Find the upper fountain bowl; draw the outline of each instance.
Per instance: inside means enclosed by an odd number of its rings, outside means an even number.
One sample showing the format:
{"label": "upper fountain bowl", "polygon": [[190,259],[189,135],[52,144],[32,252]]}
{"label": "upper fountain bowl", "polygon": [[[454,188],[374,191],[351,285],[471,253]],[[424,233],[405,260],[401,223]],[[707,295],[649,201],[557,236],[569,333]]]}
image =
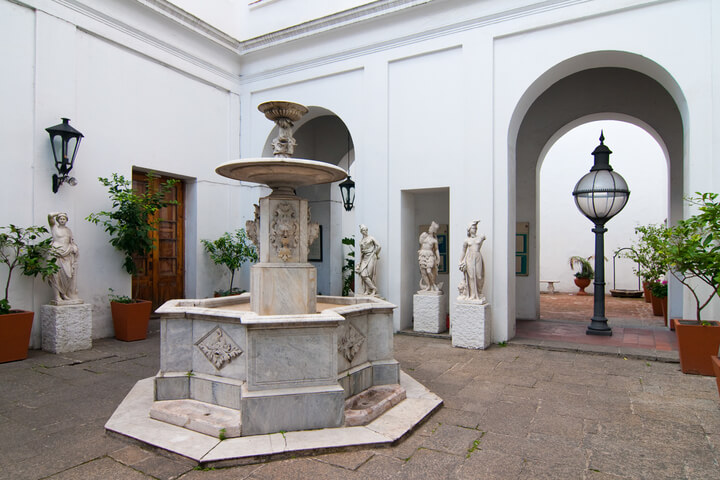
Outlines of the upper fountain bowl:
{"label": "upper fountain bowl", "polygon": [[220,165],[216,169],[216,173],[228,178],[256,183],[264,184],[274,189],[285,187],[295,188],[301,186],[329,183],[342,180],[348,176],[345,170],[335,165],[324,162],[304,159],[280,158],[250,158],[230,161]]}

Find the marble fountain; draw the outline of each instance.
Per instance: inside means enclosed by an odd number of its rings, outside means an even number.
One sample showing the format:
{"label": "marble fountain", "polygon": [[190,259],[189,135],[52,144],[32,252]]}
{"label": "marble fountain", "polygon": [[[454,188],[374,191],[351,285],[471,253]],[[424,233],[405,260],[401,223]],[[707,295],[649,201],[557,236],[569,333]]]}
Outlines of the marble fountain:
{"label": "marble fountain", "polygon": [[223,466],[264,461],[272,457],[364,446],[388,445],[398,440],[442,404],[442,400],[402,371],[393,356],[393,305],[376,297],[337,297],[316,295],[316,268],[307,262],[308,249],[319,233],[318,225],[312,221],[308,201],[295,195],[296,187],[339,181],[347,176],[342,168],[323,162],[291,158],[295,144],[291,128],[308,110],[301,105],[289,102],[266,102],[257,108],[278,125],[279,134],[273,141],[274,157],[233,160],[215,168],[224,177],[268,185],[273,191],[255,206],[255,220],[247,222],[246,230],[259,249],[259,262],[251,267],[251,293],[225,298],[171,300],[159,308],[161,327],[160,369],[156,376],[138,382],[106,423],[106,432],[193,459],[205,466]]}

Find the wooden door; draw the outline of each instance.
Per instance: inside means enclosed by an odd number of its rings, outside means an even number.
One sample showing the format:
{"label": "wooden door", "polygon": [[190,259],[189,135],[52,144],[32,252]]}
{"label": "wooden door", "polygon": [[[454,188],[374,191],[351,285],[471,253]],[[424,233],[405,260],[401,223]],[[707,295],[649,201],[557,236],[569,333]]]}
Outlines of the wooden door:
{"label": "wooden door", "polygon": [[[184,183],[180,181],[173,186],[166,199],[178,202],[158,211],[152,220],[157,221],[156,230],[152,233],[153,243],[155,247],[147,257],[136,257],[135,261],[138,268],[138,274],[133,277],[133,295],[141,299],[151,300],[153,310],[159,307],[167,300],[184,297]],[[170,177],[156,177],[149,186],[144,172],[133,172],[133,189],[139,193],[144,193],[148,187],[152,189],[158,189],[160,184],[167,181]]]}

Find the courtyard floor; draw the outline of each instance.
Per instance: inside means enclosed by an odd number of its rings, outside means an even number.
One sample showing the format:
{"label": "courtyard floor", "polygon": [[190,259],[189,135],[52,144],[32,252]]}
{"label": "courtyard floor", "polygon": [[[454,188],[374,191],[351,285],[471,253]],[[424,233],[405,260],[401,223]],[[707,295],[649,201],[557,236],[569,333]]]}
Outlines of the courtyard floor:
{"label": "courtyard floor", "polygon": [[719,398],[714,378],[681,374],[678,364],[614,355],[600,355],[577,351],[552,351],[512,343],[482,351],[453,348],[447,339],[395,335],[395,354],[405,371],[444,399],[444,406],[400,442],[389,448],[370,448],[272,461],[267,463],[212,470],[197,469],[193,462],[152,451],[106,435],[103,425],[137,380],[155,375],[159,366],[159,338],[157,321],[152,321],[149,339],[128,344],[111,339],[97,340],[91,350],[59,355],[33,350],[25,361],[0,364],[0,478],[11,480],[36,479],[184,479],[517,479],[720,479],[720,417]]}

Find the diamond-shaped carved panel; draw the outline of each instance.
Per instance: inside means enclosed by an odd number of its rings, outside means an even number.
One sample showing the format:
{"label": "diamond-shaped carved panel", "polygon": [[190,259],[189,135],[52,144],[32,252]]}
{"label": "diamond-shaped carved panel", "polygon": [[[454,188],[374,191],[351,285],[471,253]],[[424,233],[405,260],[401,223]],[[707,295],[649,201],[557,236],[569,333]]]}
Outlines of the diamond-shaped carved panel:
{"label": "diamond-shaped carved panel", "polygon": [[221,369],[235,358],[241,355],[243,352],[229,335],[220,327],[216,326],[195,344],[209,361],[219,370]]}
{"label": "diamond-shaped carved panel", "polygon": [[351,324],[347,323],[338,339],[338,351],[345,357],[348,362],[351,362],[359,351],[366,338]]}

